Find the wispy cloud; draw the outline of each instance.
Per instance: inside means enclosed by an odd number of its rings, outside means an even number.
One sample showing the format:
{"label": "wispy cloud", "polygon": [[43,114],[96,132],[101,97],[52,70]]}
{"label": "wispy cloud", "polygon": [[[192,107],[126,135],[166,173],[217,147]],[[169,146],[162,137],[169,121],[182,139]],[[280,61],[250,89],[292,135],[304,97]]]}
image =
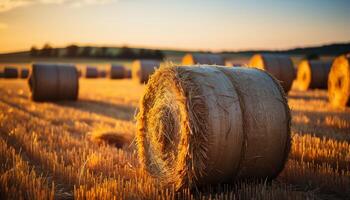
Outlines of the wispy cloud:
{"label": "wispy cloud", "polygon": [[4,23],[0,22],[0,30],[7,29],[8,27],[8,25]]}
{"label": "wispy cloud", "polygon": [[4,12],[9,11],[18,7],[21,7],[33,4],[66,4],[70,6],[77,7],[87,5],[106,4],[117,0],[0,0],[0,12]]}

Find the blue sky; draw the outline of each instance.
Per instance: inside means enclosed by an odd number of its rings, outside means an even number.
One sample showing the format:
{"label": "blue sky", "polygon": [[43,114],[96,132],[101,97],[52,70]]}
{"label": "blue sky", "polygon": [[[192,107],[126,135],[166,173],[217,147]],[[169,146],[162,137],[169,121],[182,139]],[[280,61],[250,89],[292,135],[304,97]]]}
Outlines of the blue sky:
{"label": "blue sky", "polygon": [[214,50],[279,49],[283,49],[302,46],[309,46],[337,42],[350,42],[350,1],[330,0],[313,1],[309,0],[283,1],[271,0],[267,1],[205,0],[179,0],[175,1],[161,0],[18,0],[0,0],[0,52],[8,52],[27,49],[34,45],[39,47],[48,42],[54,46],[63,46],[73,43],[84,45],[106,45],[115,46],[126,45],[140,47],[152,47],[156,48]]}

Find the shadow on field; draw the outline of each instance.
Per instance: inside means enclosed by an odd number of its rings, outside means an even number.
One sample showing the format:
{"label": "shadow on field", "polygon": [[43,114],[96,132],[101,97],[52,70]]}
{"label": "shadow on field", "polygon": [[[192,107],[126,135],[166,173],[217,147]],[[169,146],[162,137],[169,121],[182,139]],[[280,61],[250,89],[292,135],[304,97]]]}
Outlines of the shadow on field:
{"label": "shadow on field", "polygon": [[123,105],[99,101],[84,99],[79,99],[78,101],[74,102],[56,102],[57,105],[62,106],[69,107],[75,109],[80,109],[78,110],[94,113],[100,115],[102,115],[116,119],[129,121],[133,119],[136,108],[132,106]]}

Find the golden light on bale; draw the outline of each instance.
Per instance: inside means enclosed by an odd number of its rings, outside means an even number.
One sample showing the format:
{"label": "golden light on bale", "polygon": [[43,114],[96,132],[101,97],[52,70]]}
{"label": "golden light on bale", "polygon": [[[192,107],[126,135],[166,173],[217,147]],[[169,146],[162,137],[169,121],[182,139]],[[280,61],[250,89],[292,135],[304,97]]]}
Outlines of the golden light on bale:
{"label": "golden light on bale", "polygon": [[335,107],[342,108],[348,106],[350,106],[350,55],[348,56],[340,56],[335,59],[333,63],[329,74],[328,81],[328,97],[331,104]]}
{"label": "golden light on bale", "polygon": [[203,65],[199,66],[162,67],[154,73],[148,83],[140,104],[140,111],[137,116],[137,128],[136,139],[138,152],[141,164],[151,175],[157,178],[164,184],[174,184],[177,191],[183,187],[191,187],[221,183],[229,183],[237,179],[251,178],[264,179],[272,179],[280,173],[287,159],[290,147],[290,112],[284,92],[278,81],[262,70],[247,68],[232,68]]}
{"label": "golden light on bale", "polygon": [[125,67],[120,65],[111,65],[110,70],[110,78],[113,79],[121,79],[126,78],[127,74],[125,73],[127,73]]}
{"label": "golden light on bale", "polygon": [[182,62],[183,65],[190,65],[199,64],[218,65],[225,65],[225,61],[223,57],[221,55],[217,54],[209,54],[199,53],[195,53],[193,54],[187,54],[183,57]]}
{"label": "golden light on bale", "polygon": [[85,70],[85,72],[84,77],[87,78],[98,78],[99,74],[98,73],[98,69],[95,67],[87,66]]}
{"label": "golden light on bale", "polygon": [[62,64],[49,64],[39,63],[37,64],[33,64],[29,81],[29,85],[31,92],[31,99],[34,101],[48,101],[71,100],[76,100],[78,97],[79,86],[78,77],[78,71],[74,65]]}
{"label": "golden light on bale", "polygon": [[160,61],[156,60],[149,60],[143,59],[145,60],[137,60],[133,61],[132,66],[132,78],[140,83],[147,83],[149,76],[153,74],[156,68],[158,68],[160,64]]}
{"label": "golden light on bale", "polygon": [[252,67],[262,69],[267,71],[273,75],[276,79],[280,81],[283,88],[286,93],[288,93],[291,88],[293,81],[295,78],[295,70],[293,66],[293,64],[291,60],[288,56],[272,54],[255,54],[250,60],[248,67]]}
{"label": "golden light on bale", "polygon": [[18,76],[19,74],[18,69],[15,67],[9,67],[8,66],[4,67],[4,69],[3,74],[4,72],[4,78],[17,78],[20,76]]}
{"label": "golden light on bale", "polygon": [[299,89],[300,90],[305,91],[309,89],[325,89],[327,88],[328,76],[332,63],[331,61],[325,61],[315,60],[307,61],[309,60],[304,60],[299,64],[297,74],[297,85]]}
{"label": "golden light on bale", "polygon": [[24,78],[22,79],[28,78],[29,74],[29,69],[25,68],[22,68],[20,71],[20,78]]}

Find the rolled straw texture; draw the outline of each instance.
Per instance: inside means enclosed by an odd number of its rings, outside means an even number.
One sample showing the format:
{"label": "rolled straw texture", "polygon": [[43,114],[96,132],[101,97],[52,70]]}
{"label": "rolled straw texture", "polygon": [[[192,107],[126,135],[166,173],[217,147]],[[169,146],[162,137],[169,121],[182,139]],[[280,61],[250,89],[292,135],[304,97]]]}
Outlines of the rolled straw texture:
{"label": "rolled straw texture", "polygon": [[29,84],[31,92],[31,97],[33,101],[48,101],[71,100],[76,100],[78,96],[79,85],[78,78],[78,74],[77,70],[74,65],[60,64],[51,64],[40,63],[36,64],[33,64],[29,80]]}
{"label": "rolled straw texture", "polygon": [[290,148],[290,112],[283,90],[278,82],[266,72],[257,69],[245,68],[231,68],[205,65],[201,66],[185,67],[163,67],[154,73],[148,83],[140,104],[140,111],[137,116],[137,131],[136,138],[139,157],[142,165],[152,176],[156,177],[164,184],[174,184],[177,190],[187,186],[191,188],[208,184],[229,183],[236,179],[253,178],[271,179],[277,176],[284,167]]}
{"label": "rolled straw texture", "polygon": [[155,69],[159,67],[160,63],[160,61],[154,60],[134,60],[132,64],[132,78],[138,82],[141,83],[147,83],[148,80],[150,75],[154,73]]}
{"label": "rolled straw texture", "polygon": [[305,91],[309,89],[326,89],[327,87],[328,81],[328,77],[332,63],[331,61],[323,61],[315,60],[309,61],[305,60],[301,62],[300,63],[298,67],[297,78],[297,82],[299,90]]}
{"label": "rolled straw texture", "polygon": [[193,54],[187,54],[183,57],[182,62],[183,65],[190,65],[199,64],[218,65],[225,65],[225,61],[223,57],[221,55],[217,54],[206,54],[197,53]]}
{"label": "rolled straw texture", "polygon": [[328,81],[328,97],[330,102],[334,107],[343,108],[347,106],[350,106],[350,55],[348,56],[340,56],[335,59],[333,63],[329,74]]}
{"label": "rolled straw texture", "polygon": [[257,68],[262,69],[267,71],[271,74],[278,80],[279,80],[285,92],[288,93],[291,88],[293,81],[295,78],[295,70],[293,66],[293,64],[291,60],[288,56],[272,54],[256,54],[251,58],[248,66]]}

